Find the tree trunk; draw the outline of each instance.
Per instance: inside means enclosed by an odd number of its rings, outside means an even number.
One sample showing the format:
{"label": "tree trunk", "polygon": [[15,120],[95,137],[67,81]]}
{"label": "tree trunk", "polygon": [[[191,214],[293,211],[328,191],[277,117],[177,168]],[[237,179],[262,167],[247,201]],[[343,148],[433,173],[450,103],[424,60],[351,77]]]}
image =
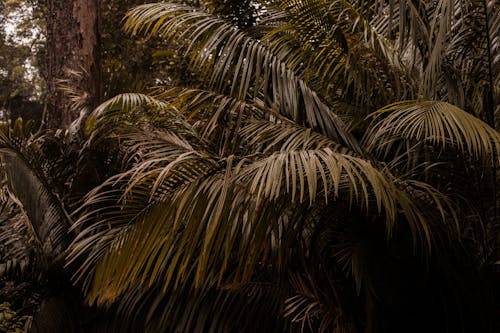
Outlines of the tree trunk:
{"label": "tree trunk", "polygon": [[78,101],[94,107],[100,100],[101,94],[101,76],[100,35],[100,0],[46,0],[47,10],[47,66],[48,113],[46,118],[48,126],[52,128],[62,127],[67,129],[73,120],[78,118],[81,110],[74,106],[74,96],[85,97]]}

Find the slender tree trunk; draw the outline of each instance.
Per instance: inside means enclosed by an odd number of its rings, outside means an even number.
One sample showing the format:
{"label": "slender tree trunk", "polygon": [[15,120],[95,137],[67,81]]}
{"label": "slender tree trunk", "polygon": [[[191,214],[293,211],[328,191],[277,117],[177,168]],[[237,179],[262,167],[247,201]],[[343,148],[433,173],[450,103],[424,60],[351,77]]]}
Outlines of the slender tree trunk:
{"label": "slender tree trunk", "polygon": [[79,117],[80,110],[72,106],[72,94],[65,88],[69,88],[78,95],[84,96],[85,104],[94,106],[99,102],[101,95],[101,76],[100,35],[100,6],[101,0],[46,0],[47,12],[47,66],[48,109],[47,120],[48,126],[53,128],[60,127],[67,128],[71,122]]}

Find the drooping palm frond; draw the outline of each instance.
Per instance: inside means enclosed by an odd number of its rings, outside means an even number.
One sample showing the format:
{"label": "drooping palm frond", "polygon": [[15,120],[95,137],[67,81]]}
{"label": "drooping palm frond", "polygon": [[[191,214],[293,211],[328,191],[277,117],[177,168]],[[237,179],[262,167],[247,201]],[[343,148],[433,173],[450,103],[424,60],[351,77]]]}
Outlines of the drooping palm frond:
{"label": "drooping palm frond", "polygon": [[[161,284],[165,290],[186,283],[187,276],[194,274],[195,284],[210,287],[218,284],[247,283],[260,262],[268,262],[279,271],[287,267],[286,245],[299,235],[302,227],[295,215],[305,214],[316,201],[328,202],[341,195],[348,201],[384,215],[387,221],[387,233],[391,234],[399,206],[409,222],[416,241],[425,249],[432,243],[426,220],[428,216],[421,212],[406,190],[398,190],[389,178],[362,159],[338,153],[325,146],[321,149],[278,152],[254,161],[230,157],[226,160],[210,162],[199,154],[181,154],[174,160],[152,155],[124,174],[111,179],[107,184],[118,185],[116,189],[106,190],[104,186],[90,194],[82,216],[74,226],[82,230],[73,244],[70,261],[86,258],[77,275],[83,279],[91,302],[105,303],[111,302],[135,283],[150,285]],[[164,147],[155,154],[168,154]],[[434,197],[439,206],[442,199]],[[235,255],[240,261],[233,262]],[[274,259],[275,254],[280,253],[278,258]]]}
{"label": "drooping palm frond", "polygon": [[112,137],[111,133],[129,138],[130,124],[134,124],[138,127],[155,131],[159,129],[166,130],[173,130],[192,141],[205,144],[213,143],[212,148],[221,155],[230,154],[239,148],[239,142],[235,135],[248,119],[262,119],[271,117],[290,122],[288,119],[264,107],[262,103],[247,103],[236,98],[208,90],[183,88],[172,88],[164,91],[160,89],[151,95],[133,94],[121,94],[100,105],[91,116],[87,124],[90,135],[87,145],[93,144],[97,145],[106,137]]}
{"label": "drooping palm frond", "polygon": [[356,151],[360,151],[359,145],[345,129],[345,125],[333,111],[321,101],[320,97],[261,42],[253,38],[224,21],[214,16],[191,7],[168,3],[159,3],[139,6],[129,11],[125,25],[126,30],[133,33],[159,34],[168,38],[185,38],[191,41],[187,54],[193,57],[193,65],[205,73],[210,73],[206,80],[218,91],[228,91],[230,95],[242,100],[262,100],[265,106],[299,123],[315,129]]}
{"label": "drooping palm frond", "polygon": [[[83,208],[90,209],[90,213],[82,215],[74,227],[81,231],[75,242],[84,242],[75,247],[74,252],[81,255],[82,251],[90,251],[88,258],[79,270],[95,269],[95,260],[115,243],[119,243],[128,237],[127,233],[133,231],[137,224],[148,215],[154,227],[157,214],[161,214],[162,201],[167,199],[180,187],[187,183],[193,182],[220,169],[218,162],[206,154],[193,150],[190,144],[173,134],[159,133],[155,136],[145,132],[128,133],[125,144],[129,149],[127,164],[134,165],[131,169],[111,178],[88,195],[88,200]],[[122,212],[118,215],[114,215],[117,210]],[[112,226],[110,230],[105,225]],[[98,218],[99,224],[94,220]]]}
{"label": "drooping palm frond", "polygon": [[[296,153],[326,149],[338,153],[346,158],[352,158],[353,166],[361,172],[371,172],[370,168],[375,174],[380,171],[369,162],[359,158],[353,153],[342,147],[333,141],[309,130],[292,124],[257,121],[250,123],[242,129],[241,135],[255,151],[260,151],[279,154]],[[439,212],[453,215],[454,209],[447,198],[427,184],[416,181],[410,177],[395,178],[391,173],[383,170],[380,174],[381,178],[397,185],[392,189],[399,193],[395,196],[401,200],[400,205],[405,206],[404,214],[419,210],[415,207],[411,208],[417,201],[422,205],[428,205],[430,210],[437,206]],[[411,225],[413,236],[418,239],[420,233],[426,229],[426,217],[422,215],[406,216]],[[276,189],[280,186],[266,184],[266,188]],[[389,223],[387,229],[389,234],[392,227]],[[450,216],[450,220],[456,220],[455,216]],[[288,189],[289,182],[288,177],[286,181]],[[306,158],[307,161],[315,160],[311,158]],[[359,161],[360,165],[356,165],[355,161]],[[328,192],[326,186],[323,192]],[[360,201],[362,207],[365,201]],[[270,183],[274,180],[266,180]],[[364,184],[359,188],[365,188]],[[369,183],[374,184],[370,179]],[[350,202],[353,197],[349,197]],[[386,206],[387,202],[381,206]],[[287,172],[286,177],[290,176]],[[446,220],[445,216],[441,217]]]}
{"label": "drooping palm frond", "polygon": [[494,163],[498,163],[500,148],[500,134],[481,120],[451,104],[438,101],[407,101],[390,105],[373,114],[374,118],[370,129],[367,133],[364,140],[369,150],[379,153],[383,153],[391,149],[392,145],[399,140],[414,142],[427,142],[442,149],[453,147],[463,153],[478,159],[490,160]]}
{"label": "drooping palm frond", "polygon": [[[99,105],[93,112],[92,119],[101,118],[102,114],[107,111],[114,110],[116,111],[121,110],[121,111],[130,110],[136,108],[140,106],[149,105],[153,106],[159,109],[167,109],[167,104],[151,96],[139,93],[124,93],[113,97]],[[86,122],[91,126],[93,122]]]}
{"label": "drooping palm frond", "polygon": [[0,131],[0,153],[2,161],[2,168],[7,177],[8,188],[11,194],[18,200],[27,216],[30,226],[35,233],[42,247],[42,251],[49,265],[62,259],[69,240],[67,233],[71,225],[71,220],[65,210],[60,200],[52,193],[43,176],[24,155],[11,139],[11,132]]}

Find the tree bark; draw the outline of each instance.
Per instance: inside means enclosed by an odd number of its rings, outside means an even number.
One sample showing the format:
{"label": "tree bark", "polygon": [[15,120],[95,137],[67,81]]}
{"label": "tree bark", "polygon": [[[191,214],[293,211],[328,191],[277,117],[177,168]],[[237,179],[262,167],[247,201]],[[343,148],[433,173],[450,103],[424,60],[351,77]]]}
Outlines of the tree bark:
{"label": "tree bark", "polygon": [[100,25],[100,6],[101,0],[46,0],[47,10],[47,78],[48,101],[47,125],[52,128],[68,128],[71,123],[80,116],[80,110],[73,105],[75,96],[84,97],[78,101],[92,107],[100,101],[101,95],[101,78]]}

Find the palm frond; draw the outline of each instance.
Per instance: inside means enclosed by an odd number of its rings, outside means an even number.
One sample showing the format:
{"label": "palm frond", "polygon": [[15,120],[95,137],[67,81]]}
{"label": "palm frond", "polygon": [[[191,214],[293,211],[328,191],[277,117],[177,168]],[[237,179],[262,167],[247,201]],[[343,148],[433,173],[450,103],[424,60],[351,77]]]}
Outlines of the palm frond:
{"label": "palm frond", "polygon": [[26,158],[20,150],[13,145],[9,137],[4,132],[0,132],[0,153],[2,161],[2,168],[7,176],[9,190],[16,198],[20,204],[28,217],[30,225],[36,234],[39,241],[42,245],[42,250],[49,264],[62,259],[62,256],[68,245],[68,231],[72,223],[61,202],[50,190],[45,180],[41,174]]}
{"label": "palm frond", "polygon": [[87,121],[87,131],[91,133],[89,140],[91,142],[103,136],[110,135],[113,131],[114,127],[121,124],[128,124],[139,121],[141,117],[141,112],[142,108],[150,108],[171,116],[173,112],[166,103],[151,96],[139,93],[123,93],[112,98],[104,102],[93,111]]}
{"label": "palm frond", "polygon": [[179,115],[183,119],[192,126],[193,131],[199,134],[200,141],[212,144],[214,151],[218,151],[220,156],[227,156],[236,153],[241,145],[238,137],[238,133],[241,126],[251,119],[260,119],[273,117],[287,120],[284,117],[263,106],[263,103],[248,103],[236,98],[209,90],[197,89],[186,89],[174,88],[160,94],[156,97],[162,99],[169,103],[170,107],[174,108]]}
{"label": "palm frond", "polygon": [[349,153],[348,149],[342,146],[333,140],[311,130],[294,124],[290,122],[282,121],[275,122],[267,120],[253,120],[246,123],[241,129],[239,133],[248,146],[253,147],[252,151],[257,152],[261,151],[265,153],[276,151],[287,151],[310,150],[318,149],[328,147],[337,152],[344,153]]}
{"label": "palm frond", "polygon": [[374,119],[370,129],[367,133],[364,140],[369,150],[378,153],[383,153],[390,149],[393,143],[398,140],[404,140],[412,142],[427,142],[442,149],[452,147],[475,158],[489,160],[497,164],[500,151],[500,134],[481,120],[451,104],[438,101],[407,101],[389,105],[373,114]]}
{"label": "palm frond", "polygon": [[[133,168],[121,174],[116,175],[89,193],[86,203],[75,215],[83,211],[75,225],[80,232],[75,240],[72,253],[70,253],[70,263],[78,256],[88,252],[86,260],[77,271],[77,275],[81,277],[83,272],[95,269],[95,263],[109,248],[120,247],[128,236],[128,232],[133,232],[144,218],[148,217],[152,227],[157,218],[168,218],[170,213],[165,210],[165,215],[160,217],[163,201],[168,200],[178,189],[197,181],[208,174],[216,172],[220,167],[218,163],[211,159],[209,153],[204,156],[200,152],[194,151],[190,145],[174,135],[169,136],[164,134],[156,137],[146,136],[142,132],[136,135],[129,135],[130,147],[129,159],[133,161],[139,158]],[[163,228],[164,224],[160,223],[156,226]],[[117,210],[122,213],[116,215]]]}
{"label": "palm frond", "polygon": [[[290,16],[285,26],[276,29],[268,34],[267,38],[271,38],[271,46],[279,51],[291,66],[299,67],[309,78],[308,83],[311,79],[318,84],[310,83],[314,86],[324,87],[319,89],[327,95],[334,93],[341,87],[343,92],[354,91],[356,98],[360,98],[359,105],[373,102],[373,97],[366,99],[363,93],[367,88],[377,90],[376,96],[380,98],[384,96],[387,100],[390,95],[403,96],[407,94],[406,89],[407,81],[411,80],[406,67],[391,40],[377,31],[379,27],[371,22],[371,11],[369,7],[342,0],[330,2],[321,0],[309,0],[307,1],[285,1],[281,6]],[[325,91],[324,84],[329,85]]]}
{"label": "palm frond", "polygon": [[191,7],[168,3],[158,3],[139,6],[128,12],[125,29],[132,33],[158,34],[170,38],[184,38],[191,41],[187,54],[193,57],[192,64],[205,73],[209,73],[207,79],[215,90],[220,91],[228,90],[231,96],[243,100],[259,98],[270,108],[300,124],[304,124],[346,145],[352,149],[361,152],[356,141],[346,130],[342,121],[328,106],[323,103],[318,95],[263,44],[233,26],[214,16]]}
{"label": "palm frond", "polygon": [[[299,235],[302,227],[295,214],[305,214],[310,206],[319,201],[327,202],[341,196],[351,203],[385,216],[388,235],[392,234],[399,207],[411,226],[415,239],[424,250],[430,246],[431,240],[427,218],[405,189],[397,189],[391,178],[376,169],[367,161],[323,147],[319,149],[278,152],[255,161],[229,159],[204,165],[199,162],[207,157],[181,154],[176,160],[163,160],[163,168],[146,161],[142,162],[125,174],[110,179],[109,186],[123,181],[123,186],[108,190],[102,187],[90,194],[83,214],[75,225],[82,230],[71,247],[70,262],[82,256],[86,258],[76,277],[84,280],[90,302],[109,303],[136,283],[150,285],[161,284],[165,290],[184,284],[188,276],[194,273],[194,284],[209,287],[219,285],[248,282],[259,263],[267,262],[279,271],[285,268],[289,259],[284,252],[288,243]],[[433,195],[433,206],[444,212],[447,208],[430,188],[423,196]],[[281,253],[279,260],[273,259],[275,253]],[[234,262],[235,255],[240,262]]]}
{"label": "palm frond", "polygon": [[2,209],[0,224],[0,280],[10,276],[19,277],[33,264],[34,258],[32,254],[33,249],[37,247],[33,243],[29,241],[28,222],[23,220],[27,217],[16,207],[11,205],[10,209]]}

